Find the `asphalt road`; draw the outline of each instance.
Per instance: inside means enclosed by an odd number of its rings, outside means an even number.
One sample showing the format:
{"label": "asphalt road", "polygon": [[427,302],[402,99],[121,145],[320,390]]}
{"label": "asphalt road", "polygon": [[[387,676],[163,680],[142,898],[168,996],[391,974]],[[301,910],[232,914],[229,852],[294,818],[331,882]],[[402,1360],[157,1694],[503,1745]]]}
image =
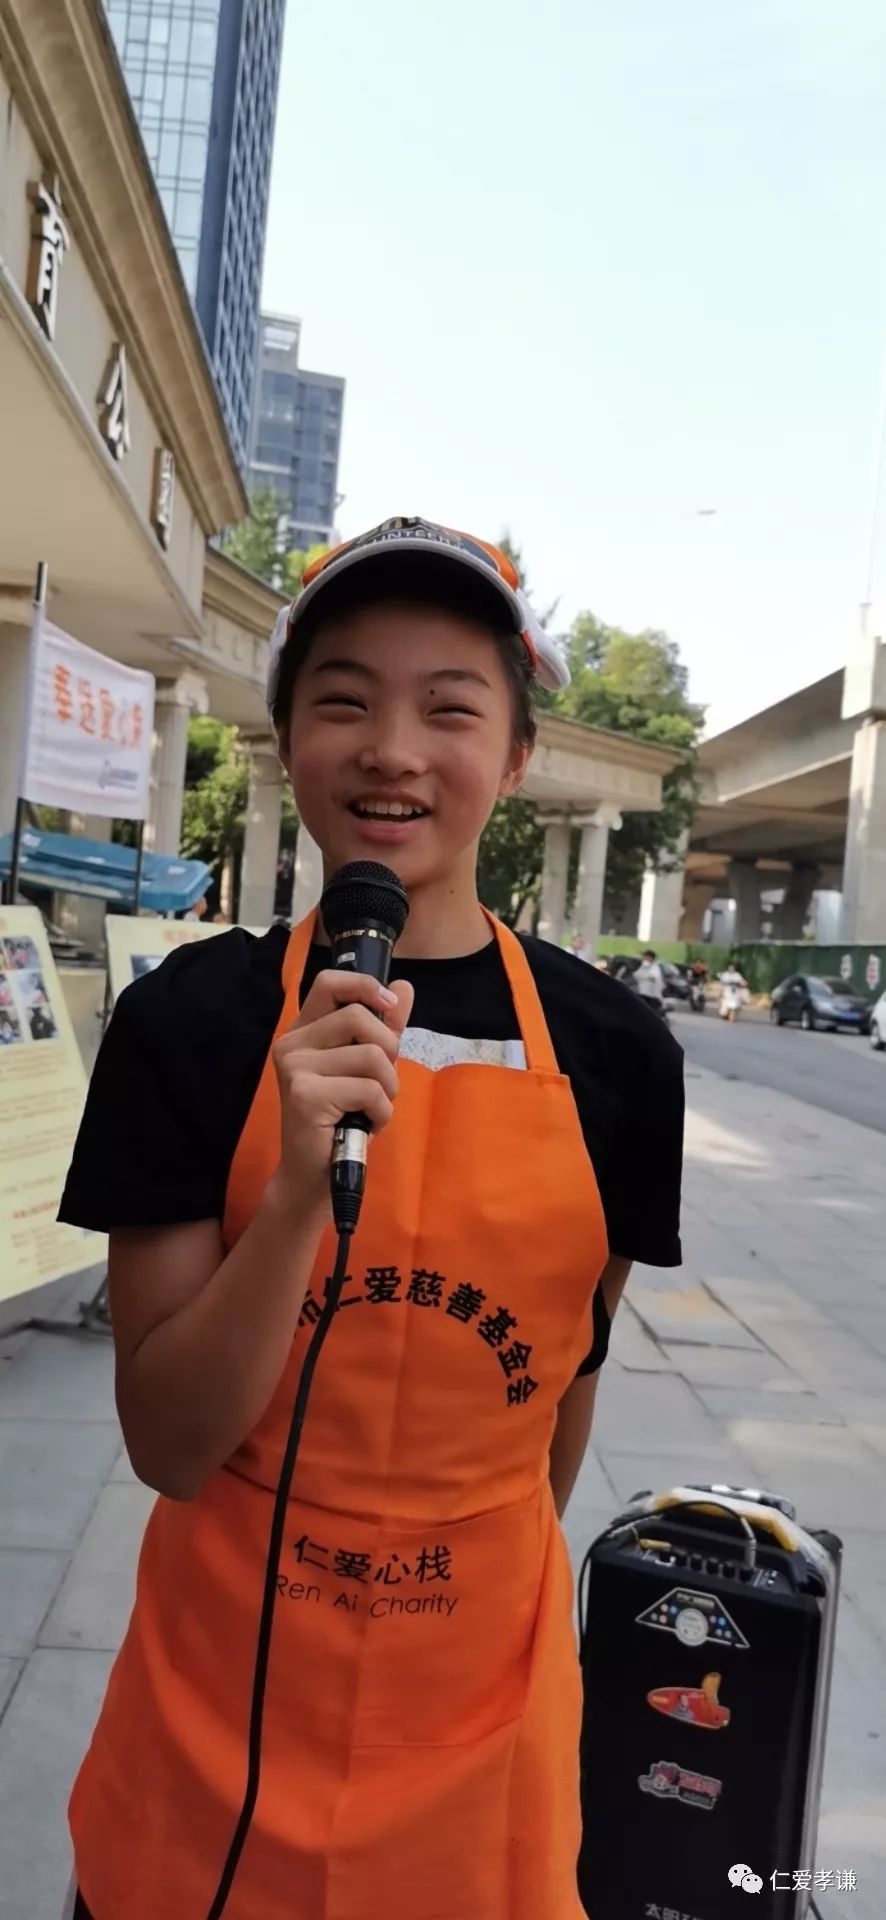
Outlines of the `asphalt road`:
{"label": "asphalt road", "polygon": [[721,1075],[778,1090],[838,1116],[886,1133],[886,1053],[875,1053],[866,1038],[849,1034],[808,1034],[795,1027],[773,1028],[766,1015],[745,1011],[733,1026],[720,1019],[712,1007],[702,1016],[680,1011],[671,1015],[672,1030],[683,1047],[689,1065],[694,1062]]}

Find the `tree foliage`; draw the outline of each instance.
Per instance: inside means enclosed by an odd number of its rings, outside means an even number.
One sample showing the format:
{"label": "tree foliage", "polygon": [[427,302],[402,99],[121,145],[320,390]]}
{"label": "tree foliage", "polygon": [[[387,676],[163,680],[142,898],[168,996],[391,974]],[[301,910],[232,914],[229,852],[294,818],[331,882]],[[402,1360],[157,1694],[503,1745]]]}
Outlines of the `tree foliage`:
{"label": "tree foliage", "polygon": [[[569,637],[572,684],[559,694],[537,689],[539,710],[557,712],[590,726],[628,734],[641,741],[670,748],[680,754],[680,763],[663,781],[663,805],[659,813],[626,813],[620,830],[609,838],[606,883],[607,902],[617,910],[638,892],[647,864],[664,871],[673,865],[681,835],[691,820],[697,800],[697,748],[705,711],[689,700],[687,671],[680,661],[677,645],[663,632],[649,630],[636,634],[604,624],[588,611],[575,619]],[[524,901],[539,897],[544,838],[529,804],[516,798],[498,804],[480,848],[481,896],[508,920],[514,919]],[[522,551],[508,531],[498,543],[515,565],[524,591],[531,598]],[[543,624],[553,618],[557,602],[544,616]],[[570,869],[574,886],[576,857]]]}
{"label": "tree foliage", "polygon": [[239,742],[238,729],[207,716],[190,719],[180,848],[185,857],[204,860],[218,880],[226,860],[232,855],[237,862],[242,854],[249,778],[248,757]]}
{"label": "tree foliage", "polygon": [[[210,717],[192,717],[189,726],[180,848],[185,857],[203,860],[211,868],[215,886],[219,885],[226,862],[232,861],[237,895],[244,842],[249,783],[249,753],[240,740],[238,729]],[[289,784],[283,782],[280,841],[281,853],[287,857],[290,875],[299,818]],[[283,909],[278,901],[275,911]]]}
{"label": "tree foliage", "polygon": [[604,624],[588,611],[577,616],[570,634],[571,685],[555,697],[555,710],[591,726],[628,734],[641,741],[670,748],[680,754],[680,764],[663,779],[661,812],[625,814],[621,831],[610,836],[607,864],[606,893],[611,906],[620,907],[639,889],[647,863],[662,872],[673,866],[681,835],[690,824],[697,801],[697,747],[704,720],[704,709],[689,700],[687,670],[680,661],[678,646],[664,633],[650,629],[635,635]]}
{"label": "tree foliage", "polygon": [[305,550],[287,547],[288,507],[286,501],[271,488],[258,488],[251,496],[247,518],[237,526],[228,529],[223,539],[223,551],[231,558],[259,578],[293,598],[301,589],[303,574],[310,564],[329,549],[318,543]]}
{"label": "tree foliage", "polygon": [[478,863],[478,889],[482,901],[507,924],[514,925],[524,905],[538,896],[543,856],[544,834],[533,805],[518,796],[498,802],[481,840]]}
{"label": "tree foliage", "polygon": [[248,515],[244,521],[226,531],[222,544],[222,551],[244,568],[269,584],[276,584],[282,573],[283,550],[281,541],[285,526],[286,505],[272,488],[259,488],[251,496]]}

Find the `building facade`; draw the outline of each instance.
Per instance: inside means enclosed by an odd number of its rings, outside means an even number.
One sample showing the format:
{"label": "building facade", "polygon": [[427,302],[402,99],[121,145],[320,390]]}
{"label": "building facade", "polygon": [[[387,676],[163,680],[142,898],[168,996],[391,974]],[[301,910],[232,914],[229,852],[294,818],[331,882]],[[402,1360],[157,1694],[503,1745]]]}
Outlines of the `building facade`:
{"label": "building facade", "polygon": [[242,470],[246,465],[256,363],[260,290],[285,0],[105,0],[111,28],[189,292],[195,305],[216,377],[235,454]]}
{"label": "building facade", "polygon": [[304,550],[315,544],[333,544],[338,501],[338,477],[345,381],[340,377],[302,369],[299,365],[300,321],[263,313],[260,324],[259,356],[248,475],[250,491],[271,487],[285,505],[287,517],[286,545]]}

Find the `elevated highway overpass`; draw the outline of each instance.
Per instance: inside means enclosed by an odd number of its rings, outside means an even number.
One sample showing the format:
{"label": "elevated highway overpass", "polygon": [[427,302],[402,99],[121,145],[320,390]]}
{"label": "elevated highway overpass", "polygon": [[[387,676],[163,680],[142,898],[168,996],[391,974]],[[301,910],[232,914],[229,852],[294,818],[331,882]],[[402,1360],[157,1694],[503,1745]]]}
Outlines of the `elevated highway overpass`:
{"label": "elevated highway overpass", "polygon": [[[701,748],[701,802],[687,842],[680,924],[680,937],[697,938],[705,911],[713,898],[727,896],[736,902],[736,937],[753,937],[760,932],[760,898],[763,891],[785,890],[773,925],[776,937],[799,938],[806,922],[813,892],[822,889],[843,891],[842,938],[848,941],[881,939],[886,931],[886,705],[881,684],[886,676],[886,648],[878,641],[871,681],[872,711],[856,712],[841,668],[706,741]],[[675,882],[664,875],[664,892],[670,884],[673,908]]]}

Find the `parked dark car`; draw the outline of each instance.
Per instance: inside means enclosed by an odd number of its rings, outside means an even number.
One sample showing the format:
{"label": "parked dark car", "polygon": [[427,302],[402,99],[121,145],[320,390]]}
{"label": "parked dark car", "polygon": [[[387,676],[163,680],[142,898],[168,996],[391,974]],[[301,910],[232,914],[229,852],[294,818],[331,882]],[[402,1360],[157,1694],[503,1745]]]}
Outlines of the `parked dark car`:
{"label": "parked dark car", "polygon": [[867,1001],[839,978],[800,974],[791,976],[779,984],[772,994],[771,1019],[774,1025],[797,1023],[806,1031],[826,1030],[831,1031],[843,1030],[868,1033],[870,1021],[870,1007]]}

